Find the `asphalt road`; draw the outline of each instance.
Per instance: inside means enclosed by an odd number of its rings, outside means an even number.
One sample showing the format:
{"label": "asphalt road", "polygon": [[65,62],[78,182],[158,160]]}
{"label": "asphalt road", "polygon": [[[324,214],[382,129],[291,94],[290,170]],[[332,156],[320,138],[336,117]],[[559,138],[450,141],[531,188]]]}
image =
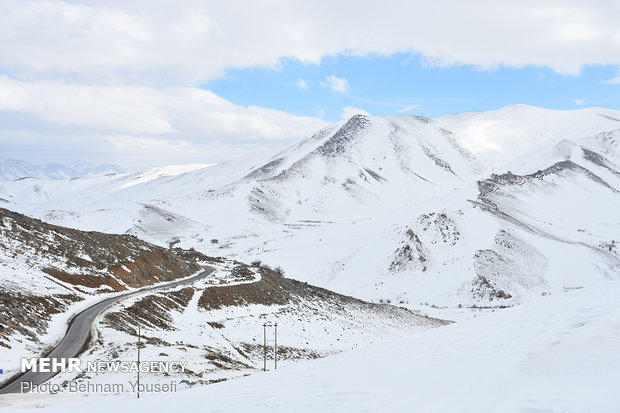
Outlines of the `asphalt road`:
{"label": "asphalt road", "polygon": [[[172,288],[180,285],[189,284],[204,278],[213,272],[215,268],[209,267],[205,267],[204,271],[194,276],[181,279],[165,285],[156,285],[143,288],[110,298],[97,303],[87,308],[76,315],[73,319],[64,337],[51,352],[44,357],[53,358],[70,358],[77,357],[86,347],[91,337],[91,327],[94,320],[101,312],[109,306],[119,301],[134,295],[149,291]],[[44,383],[56,375],[58,373],[45,373],[29,371],[6,385],[0,389],[0,394],[15,393],[22,393],[22,383],[32,383],[37,385]]]}

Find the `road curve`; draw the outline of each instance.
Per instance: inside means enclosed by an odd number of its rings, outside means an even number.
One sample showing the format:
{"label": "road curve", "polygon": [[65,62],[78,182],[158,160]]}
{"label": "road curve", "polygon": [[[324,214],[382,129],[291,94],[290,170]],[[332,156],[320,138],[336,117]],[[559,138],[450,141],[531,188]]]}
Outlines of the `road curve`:
{"label": "road curve", "polygon": [[[143,288],[103,300],[85,309],[76,315],[72,320],[64,337],[45,357],[52,358],[71,358],[76,357],[86,348],[91,336],[91,327],[94,320],[104,309],[115,303],[128,297],[148,291],[171,288],[176,287],[180,285],[189,284],[204,278],[211,274],[215,269],[211,267],[203,267],[204,271],[196,275],[186,278],[180,279],[164,285],[156,285]],[[56,375],[58,373],[45,373],[29,371],[14,379],[0,389],[0,394],[15,393],[22,393],[22,383],[32,383],[36,385],[44,383]]]}

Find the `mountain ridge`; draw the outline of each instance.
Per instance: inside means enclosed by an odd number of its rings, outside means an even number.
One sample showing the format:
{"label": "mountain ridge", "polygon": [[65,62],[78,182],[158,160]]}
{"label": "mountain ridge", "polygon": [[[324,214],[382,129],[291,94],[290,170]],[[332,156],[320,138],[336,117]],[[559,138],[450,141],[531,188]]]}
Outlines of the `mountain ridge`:
{"label": "mountain ridge", "polygon": [[[107,232],[130,233],[165,247],[171,242],[212,255],[227,255],[248,261],[259,259],[285,268],[305,281],[369,300],[390,299],[396,302],[429,302],[445,305],[481,305],[491,297],[504,297],[505,305],[515,304],[532,294],[588,283],[583,273],[599,274],[591,280],[611,278],[618,267],[616,254],[598,253],[614,243],[618,225],[613,212],[620,204],[616,191],[620,188],[619,111],[597,108],[563,112],[516,105],[493,111],[457,114],[435,119],[411,116],[377,117],[358,115],[330,126],[273,154],[258,154],[196,170],[181,170],[175,174],[150,173],[67,181],[55,186],[46,181],[5,183],[3,193],[13,196],[8,206],[56,223]],[[531,283],[519,266],[526,262],[525,251],[539,250],[543,256],[532,270],[541,282]],[[577,207],[592,202],[595,214],[586,214]],[[497,185],[497,179],[516,180],[520,185]],[[459,239],[449,242],[441,233],[458,233]],[[480,186],[489,185],[494,191],[481,197]],[[488,162],[490,154],[497,155],[499,168]],[[565,263],[559,257],[569,251],[571,256]],[[479,293],[484,288],[506,294]]]}
{"label": "mountain ridge", "polygon": [[0,181],[7,181],[30,178],[60,180],[67,179],[109,174],[120,174],[126,172],[123,168],[115,164],[104,162],[94,164],[86,162],[77,162],[70,166],[58,163],[49,163],[45,165],[36,165],[23,160],[0,158]]}

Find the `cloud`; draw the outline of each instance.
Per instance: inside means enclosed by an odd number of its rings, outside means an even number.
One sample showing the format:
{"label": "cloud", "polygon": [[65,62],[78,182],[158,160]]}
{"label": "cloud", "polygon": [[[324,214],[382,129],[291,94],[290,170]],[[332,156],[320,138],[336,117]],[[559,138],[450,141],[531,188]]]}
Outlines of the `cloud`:
{"label": "cloud", "polygon": [[[520,67],[528,65],[547,66],[559,72],[576,74],[586,64],[620,64],[620,8],[615,2],[586,2],[578,0],[551,0],[543,3],[534,0],[482,1],[457,2],[442,0],[433,2],[413,1],[366,2],[361,5],[353,0],[335,2],[319,1],[291,6],[283,0],[266,3],[251,1],[231,2],[192,0],[158,2],[155,8],[151,0],[70,2],[65,1],[3,0],[0,6],[0,65],[7,74],[29,79],[53,79],[63,76],[85,83],[196,85],[222,75],[228,68],[277,67],[284,58],[296,59],[304,63],[319,63],[325,57],[343,53],[362,56],[372,54],[387,55],[399,52],[417,52],[432,65],[470,64],[483,68],[492,68],[501,65]],[[382,30],[368,30],[369,27],[386,28]]]}
{"label": "cloud", "polygon": [[341,119],[346,120],[347,120],[356,115],[361,115],[370,116],[372,115],[368,112],[362,109],[349,106],[344,106],[341,115]]}
{"label": "cloud", "polygon": [[0,78],[0,111],[9,111],[27,114],[41,121],[72,127],[87,127],[101,131],[155,134],[163,134],[173,132],[174,128],[167,110],[170,104],[166,93],[151,88],[139,86],[135,87],[101,86],[80,85],[46,81],[36,82],[28,82],[12,79],[3,74]]}
{"label": "cloud", "polygon": [[303,79],[302,78],[298,78],[295,83],[295,87],[296,86],[300,89],[305,90],[309,88],[309,84]]}
{"label": "cloud", "polygon": [[584,98],[577,98],[579,99],[574,99],[574,104],[578,106],[584,106],[586,102],[586,99]]}
{"label": "cloud", "polygon": [[[143,162],[168,162],[171,156],[206,157],[189,161],[208,162],[309,134],[325,124],[322,120],[254,106],[238,106],[211,92],[197,88],[235,68],[278,68],[283,61],[292,59],[305,64],[319,64],[327,57],[343,54],[354,56],[384,56],[402,52],[422,56],[426,64],[442,66],[468,64],[479,68],[545,66],[563,73],[577,74],[584,65],[620,65],[620,7],[614,2],[586,2],[578,0],[524,0],[455,2],[443,0],[433,2],[417,1],[360,2],[351,0],[290,3],[284,0],[223,2],[218,0],[182,0],[171,2],[108,0],[1,0],[0,7],[0,149],[5,156],[9,144],[30,154],[42,148],[79,155],[95,148],[105,158],[140,154],[137,145],[149,143],[173,149],[153,151]],[[330,75],[321,84],[341,93],[349,89],[346,79]],[[620,83],[620,73],[606,83]]]}
{"label": "cloud", "polygon": [[[30,145],[19,150],[35,152],[46,138],[51,141],[64,137],[56,147],[56,152],[61,152],[68,148],[86,150],[89,141],[97,145],[103,159],[115,159],[130,152],[140,157],[140,148],[150,147],[156,155],[148,159],[141,159],[142,164],[151,166],[171,161],[183,163],[182,152],[187,155],[218,146],[228,149],[230,156],[238,155],[240,151],[231,147],[248,148],[262,145],[267,146],[306,137],[327,123],[314,117],[299,116],[276,110],[253,106],[247,107],[236,105],[210,91],[187,87],[156,88],[143,86],[122,86],[84,85],[47,81],[23,81],[0,75],[0,139],[3,148],[7,148],[10,138],[25,133],[33,139]],[[198,161],[220,161],[212,158]]]}
{"label": "cloud", "polygon": [[331,88],[333,90],[337,92],[344,92],[349,90],[349,86],[348,81],[344,78],[339,78],[334,75],[330,75],[325,77],[325,82],[321,82],[320,84],[325,87]]}
{"label": "cloud", "polygon": [[70,130],[76,128],[101,133],[122,133],[154,135],[179,134],[193,134],[228,141],[234,137],[244,140],[257,139],[287,139],[312,132],[326,123],[315,118],[291,115],[285,112],[253,106],[243,107],[232,103],[212,92],[203,89],[184,87],[167,88],[102,86],[81,85],[47,81],[31,82],[16,80],[4,75],[0,77],[0,111],[16,112],[30,116],[37,120]]}
{"label": "cloud", "polygon": [[602,83],[615,84],[620,84],[620,70],[619,70],[615,77],[607,80]]}
{"label": "cloud", "polygon": [[401,113],[407,113],[412,111],[420,107],[421,106],[417,104],[413,104],[401,108],[396,112]]}
{"label": "cloud", "polygon": [[118,135],[105,137],[114,147],[124,150],[129,150],[134,149],[152,151],[185,151],[191,147],[191,146],[188,142],[183,140],[161,139],[146,137],[140,137],[128,135]]}

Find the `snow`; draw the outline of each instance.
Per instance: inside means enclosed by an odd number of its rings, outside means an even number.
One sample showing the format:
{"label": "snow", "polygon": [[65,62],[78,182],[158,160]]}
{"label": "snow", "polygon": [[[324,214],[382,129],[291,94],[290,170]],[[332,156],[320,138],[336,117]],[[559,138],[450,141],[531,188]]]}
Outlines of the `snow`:
{"label": "snow", "polygon": [[[389,299],[417,309],[421,302],[439,306],[471,305],[480,300],[470,295],[479,270],[494,273],[493,268],[512,271],[519,282],[488,281],[501,284],[517,301],[529,293],[537,294],[552,287],[560,291],[566,284],[587,285],[588,279],[613,278],[620,272],[620,258],[617,252],[603,250],[619,238],[617,215],[620,185],[617,111],[595,108],[572,111],[554,111],[522,105],[512,105],[495,111],[464,113],[433,119],[410,116],[378,118],[358,117],[329,126],[314,135],[276,153],[253,155],[211,166],[163,167],[143,173],[73,180],[64,182],[27,180],[3,184],[10,207],[57,224],[88,230],[131,234],[163,246],[179,239],[178,247],[193,248],[210,255],[231,257],[248,262],[255,259],[284,268],[290,276],[340,292],[371,300]],[[505,185],[487,197],[508,218],[497,217],[470,201],[478,201],[479,190],[475,182],[489,177],[492,169],[526,175],[568,160],[589,171],[572,170],[531,180],[525,185]],[[397,249],[404,247],[407,227],[419,237],[426,264],[397,266],[399,271],[389,270]],[[421,224],[422,216],[444,213],[460,236],[453,243],[438,238],[439,224]],[[521,247],[511,251],[498,245],[495,239],[505,232]],[[519,272],[531,250],[540,252],[536,265]],[[504,263],[490,266],[480,262],[496,253],[504,254]],[[600,159],[587,156],[584,148],[605,157]],[[525,280],[531,269],[537,279]]]}
{"label": "snow", "polygon": [[[218,288],[257,282],[262,276],[256,272],[253,279],[240,281],[231,278],[230,269],[237,264],[229,262],[217,266],[217,270],[204,279],[185,287],[134,296],[110,306],[97,320],[106,320],[105,314],[117,314],[145,299],[157,299],[158,310],[166,310],[166,301],[170,304],[168,312],[160,319],[164,324],[141,320],[143,340],[149,343],[141,351],[143,361],[171,361],[187,363],[188,373],[165,375],[145,373],[140,382],[147,384],[165,384],[175,380],[179,388],[255,374],[262,368],[263,323],[278,323],[278,341],[280,346],[279,369],[302,363],[310,358],[326,356],[398,337],[415,331],[420,332],[441,325],[438,321],[415,316],[405,311],[385,307],[378,309],[345,300],[337,301],[302,298],[290,303],[275,305],[251,304],[225,306],[207,311],[199,302],[204,288]],[[83,365],[92,361],[124,361],[136,359],[136,336],[107,324],[103,325],[95,324],[94,333],[96,344],[80,357]],[[132,379],[133,376],[90,373],[84,379],[68,373],[56,375],[49,383],[60,386],[69,380],[99,385]],[[195,289],[187,305],[172,304],[167,298],[174,297],[173,293]],[[269,369],[274,361],[270,352]],[[156,338],[155,342],[149,342],[149,338]]]}
{"label": "snow", "polygon": [[[141,173],[57,181],[30,179],[2,183],[0,194],[8,207],[54,223],[89,230],[133,234],[162,246],[178,239],[178,246],[246,262],[256,259],[285,269],[287,276],[370,301],[390,301],[419,312],[458,321],[451,325],[401,338],[374,344],[353,337],[338,350],[358,349],[317,361],[286,365],[280,370],[195,389],[180,389],[176,396],[150,396],[135,402],[127,396],[6,396],[1,400],[17,410],[42,406],[51,411],[134,409],[184,410],[207,406],[214,411],[383,411],[619,412],[620,398],[615,390],[620,370],[615,352],[619,344],[620,288],[620,220],[620,112],[603,108],[557,111],[513,104],[496,111],[462,113],[435,119],[415,117],[358,117],[331,126],[277,153],[257,154],[211,166],[166,167]],[[230,325],[227,337],[208,327],[194,301],[173,319],[186,341],[213,342],[225,347],[228,339],[241,340],[251,326],[248,316],[269,311],[259,306],[230,313],[218,310],[208,315]],[[104,329],[112,346],[125,346],[133,338]],[[15,282],[14,274],[26,268],[0,268],[4,282]],[[498,173],[492,190],[484,193],[476,182],[493,178]],[[329,326],[317,320],[311,334],[318,339]],[[200,354],[179,350],[174,356],[195,360]],[[513,183],[503,175],[510,171],[518,176]],[[108,357],[101,347],[92,357]]]}
{"label": "snow", "polygon": [[620,360],[615,352],[620,343],[620,282],[609,281],[601,285],[528,299],[521,306],[500,311],[476,311],[476,316],[450,325],[322,359],[195,389],[180,390],[174,394],[148,394],[137,400],[128,395],[105,396],[99,395],[1,395],[3,408],[18,411],[78,412],[87,409],[93,413],[113,410],[132,411],[183,411],[208,408],[212,412],[255,411],[294,411],[298,412],[347,411],[520,412],[616,412],[620,407],[620,394],[616,391],[620,377]]}
{"label": "snow", "polygon": [[176,165],[158,168],[154,168],[144,173],[139,174],[133,178],[130,182],[126,182],[118,187],[122,189],[147,182],[159,178],[163,177],[180,175],[189,172],[213,166],[215,164],[189,164],[185,165]]}
{"label": "snow", "polygon": [[522,155],[535,150],[549,143],[586,137],[602,132],[619,128],[619,111],[595,107],[577,110],[553,110],[518,104],[514,104],[495,111],[466,112],[443,117],[438,120],[458,136],[459,141],[468,149],[487,167],[494,170],[502,168],[509,162]]}

